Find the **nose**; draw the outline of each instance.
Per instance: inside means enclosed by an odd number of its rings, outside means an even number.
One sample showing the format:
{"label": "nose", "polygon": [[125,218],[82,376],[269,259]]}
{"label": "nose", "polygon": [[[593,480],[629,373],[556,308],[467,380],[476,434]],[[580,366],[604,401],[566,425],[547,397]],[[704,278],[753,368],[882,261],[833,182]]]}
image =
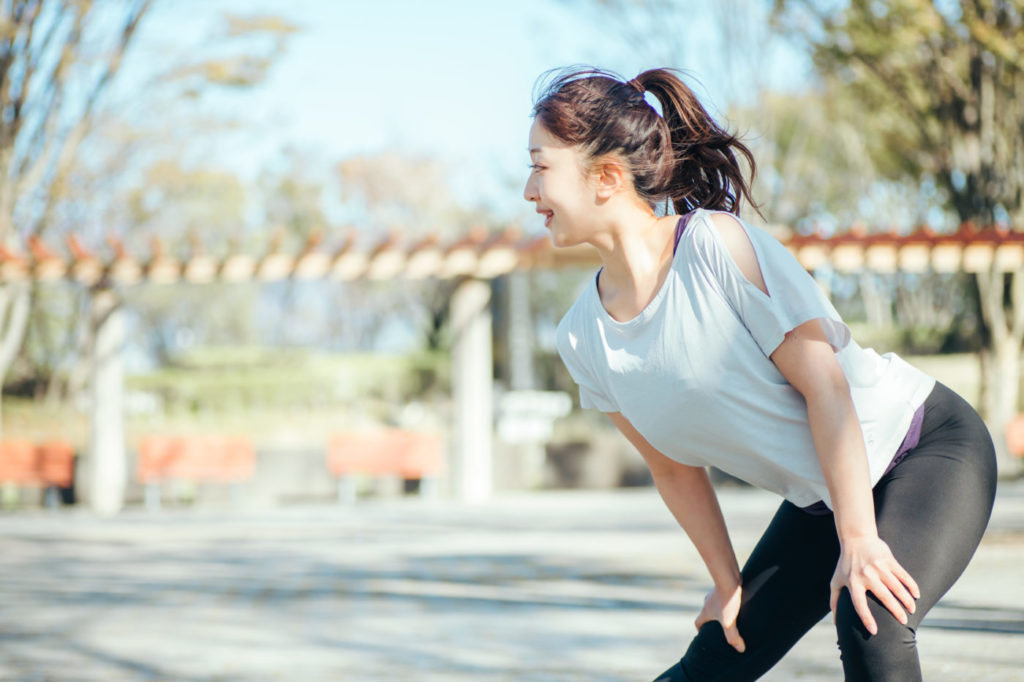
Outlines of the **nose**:
{"label": "nose", "polygon": [[538,201],[539,199],[536,187],[535,177],[533,173],[531,172],[525,184],[523,192],[523,196],[526,201]]}

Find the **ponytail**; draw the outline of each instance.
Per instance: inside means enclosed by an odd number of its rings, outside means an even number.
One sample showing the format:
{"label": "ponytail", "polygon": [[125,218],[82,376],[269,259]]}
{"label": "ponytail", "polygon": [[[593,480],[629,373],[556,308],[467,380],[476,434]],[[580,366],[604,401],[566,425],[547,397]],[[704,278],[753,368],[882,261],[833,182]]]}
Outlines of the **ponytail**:
{"label": "ponytail", "polygon": [[[750,170],[751,183],[756,171],[755,161],[749,149],[735,136],[718,126],[684,82],[669,69],[648,70],[627,82],[608,72],[592,69],[561,72],[544,91],[534,104],[534,114],[550,133],[565,143],[578,146],[588,159],[614,153],[629,167],[638,194],[650,204],[670,200],[677,215],[701,208],[739,213],[741,201],[745,200],[761,215],[736,155],[743,157]],[[644,98],[644,91],[650,92],[659,102],[662,110],[661,117]]]}
{"label": "ponytail", "polygon": [[750,187],[737,160],[737,154],[744,158],[750,170],[751,184],[756,172],[756,163],[750,149],[737,138],[719,126],[707,112],[692,91],[681,79],[668,69],[652,69],[642,73],[632,81],[653,95],[661,105],[662,113],[661,119],[671,144],[661,152],[669,159],[667,164],[672,170],[666,191],[679,215],[700,207],[731,212],[738,215],[741,201],[745,199],[760,216],[760,210],[751,193]]}

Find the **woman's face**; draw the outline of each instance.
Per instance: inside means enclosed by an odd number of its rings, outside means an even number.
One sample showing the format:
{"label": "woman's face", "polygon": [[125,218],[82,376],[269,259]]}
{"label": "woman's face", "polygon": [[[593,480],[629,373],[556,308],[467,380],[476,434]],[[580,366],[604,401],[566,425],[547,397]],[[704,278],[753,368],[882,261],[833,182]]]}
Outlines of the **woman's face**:
{"label": "woman's face", "polygon": [[550,231],[552,243],[556,246],[568,246],[581,243],[586,240],[595,205],[594,188],[589,178],[584,174],[581,155],[577,149],[562,142],[549,133],[536,118],[531,127],[529,137],[529,149],[531,160],[531,172],[524,188],[524,199],[535,203],[537,212],[543,215],[545,227]]}

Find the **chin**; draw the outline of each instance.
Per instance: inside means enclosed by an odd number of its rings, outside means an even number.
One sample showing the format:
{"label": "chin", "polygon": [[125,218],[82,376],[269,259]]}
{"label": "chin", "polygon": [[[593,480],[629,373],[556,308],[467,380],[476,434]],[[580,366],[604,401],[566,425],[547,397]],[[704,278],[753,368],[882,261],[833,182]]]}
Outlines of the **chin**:
{"label": "chin", "polygon": [[581,244],[580,240],[575,239],[568,235],[554,231],[553,231],[548,235],[553,246],[557,248],[562,248],[575,246]]}

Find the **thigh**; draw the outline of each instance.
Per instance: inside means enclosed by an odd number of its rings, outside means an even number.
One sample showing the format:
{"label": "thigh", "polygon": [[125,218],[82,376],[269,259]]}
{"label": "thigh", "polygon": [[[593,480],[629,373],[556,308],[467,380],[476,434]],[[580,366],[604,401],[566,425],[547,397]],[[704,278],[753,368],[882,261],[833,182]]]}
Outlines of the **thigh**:
{"label": "thigh", "polygon": [[696,681],[704,682],[754,680],[766,672],[816,623],[829,611],[829,583],[838,559],[839,547],[832,515],[811,516],[784,501],[742,570],[743,590],[737,625],[747,649],[741,654],[727,644],[720,623],[712,622],[704,625],[692,641],[684,657],[657,679],[675,682]]}
{"label": "thigh", "polygon": [[940,384],[935,395],[926,405],[926,419],[920,444],[874,488],[878,533],[887,543],[900,563],[918,583],[922,594],[907,625],[902,625],[870,594],[869,606],[879,627],[878,635],[868,636],[845,591],[837,607],[838,636],[847,680],[891,680],[910,681],[921,678],[916,646],[916,631],[923,618],[963,572],[981,540],[990,515],[994,498],[996,473],[994,451],[987,429],[972,408]]}
{"label": "thigh", "polygon": [[887,542],[897,558],[920,585],[922,593],[910,623],[914,627],[963,572],[981,540],[990,516],[994,500],[997,473],[994,448],[986,426],[973,409],[957,395],[940,384],[937,388],[938,399],[932,414],[926,413],[922,439],[918,446],[877,485],[874,492],[879,535]]}

